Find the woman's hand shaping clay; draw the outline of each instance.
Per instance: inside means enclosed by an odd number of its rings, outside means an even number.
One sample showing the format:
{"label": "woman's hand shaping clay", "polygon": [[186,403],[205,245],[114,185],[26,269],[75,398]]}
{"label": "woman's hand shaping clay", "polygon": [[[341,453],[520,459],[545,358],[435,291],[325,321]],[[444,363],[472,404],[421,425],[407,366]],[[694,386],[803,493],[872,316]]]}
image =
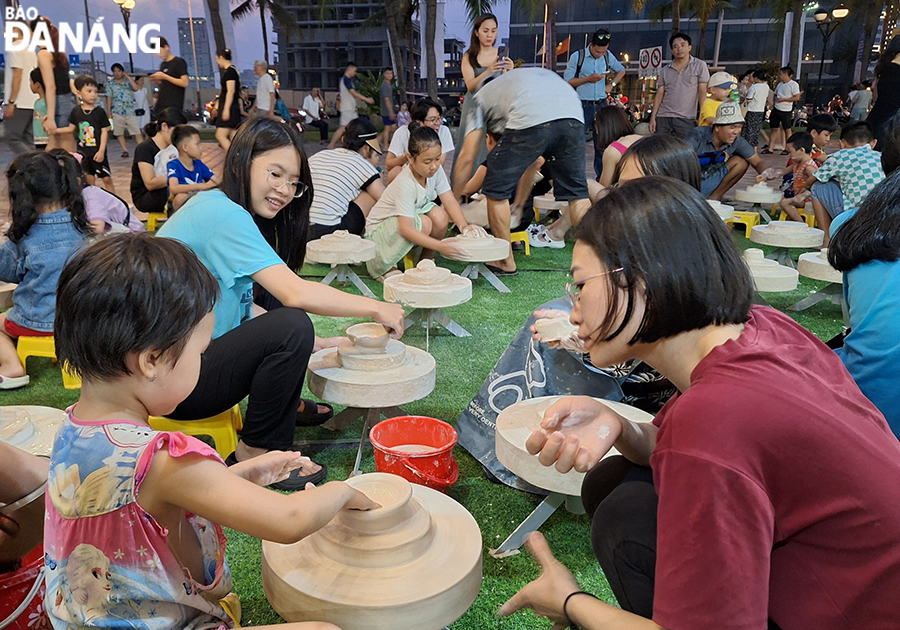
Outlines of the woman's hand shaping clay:
{"label": "woman's hand shaping clay", "polygon": [[485,238],[489,236],[486,231],[482,226],[470,223],[465,226],[462,230],[462,235],[464,236],[476,238]]}
{"label": "woman's hand shaping clay", "polygon": [[393,339],[398,339],[402,336],[404,331],[405,313],[403,308],[400,304],[383,303],[379,303],[379,309],[376,315],[373,319],[387,329]]}
{"label": "woman's hand shaping clay", "polygon": [[[552,349],[563,349],[571,352],[584,353],[587,351],[582,340],[578,337],[577,328],[570,333],[570,335],[563,339],[546,341],[548,347]],[[570,313],[566,311],[557,309],[538,309],[533,314],[536,320],[566,319],[568,321]],[[534,323],[530,328],[533,335],[533,339],[538,342],[545,342]]]}
{"label": "woman's hand shaping clay", "polygon": [[589,397],[583,396],[564,397],[548,408],[539,428],[530,435],[525,445],[530,454],[537,455],[541,464],[548,467],[554,465],[559,472],[565,473],[574,468],[578,472],[587,472],[608,452],[622,434],[622,418],[607,406]]}
{"label": "woman's hand shaping clay", "polygon": [[567,568],[555,558],[545,538],[538,532],[531,533],[526,542],[526,547],[542,569],[541,575],[524,587],[504,604],[498,611],[499,616],[508,616],[524,608],[530,608],[537,614],[548,618],[554,622],[553,630],[561,630],[569,626],[564,609],[566,598],[571,594],[581,590],[574,578]]}

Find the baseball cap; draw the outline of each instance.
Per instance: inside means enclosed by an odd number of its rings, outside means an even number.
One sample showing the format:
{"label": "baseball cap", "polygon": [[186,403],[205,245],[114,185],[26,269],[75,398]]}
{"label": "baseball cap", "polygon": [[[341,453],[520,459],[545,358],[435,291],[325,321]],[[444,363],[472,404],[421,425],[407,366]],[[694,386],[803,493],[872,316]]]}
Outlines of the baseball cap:
{"label": "baseball cap", "polygon": [[712,125],[729,125],[745,122],[740,110],[738,104],[732,101],[726,101],[719,105],[716,112],[716,116]]}
{"label": "baseball cap", "polygon": [[726,72],[719,71],[713,74],[708,81],[708,86],[713,87],[719,87],[726,88],[736,84],[737,82],[734,76]]}
{"label": "baseball cap", "polygon": [[611,35],[609,31],[605,29],[599,29],[593,33],[591,40],[591,45],[598,46],[608,46],[611,40]]}

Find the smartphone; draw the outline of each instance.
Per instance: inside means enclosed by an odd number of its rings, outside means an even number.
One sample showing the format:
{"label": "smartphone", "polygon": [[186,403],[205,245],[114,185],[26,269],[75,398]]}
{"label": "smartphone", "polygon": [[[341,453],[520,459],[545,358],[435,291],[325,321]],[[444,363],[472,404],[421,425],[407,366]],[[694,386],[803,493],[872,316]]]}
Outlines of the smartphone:
{"label": "smartphone", "polygon": [[507,57],[507,46],[505,45],[501,45],[498,49],[498,59],[502,60],[503,59]]}

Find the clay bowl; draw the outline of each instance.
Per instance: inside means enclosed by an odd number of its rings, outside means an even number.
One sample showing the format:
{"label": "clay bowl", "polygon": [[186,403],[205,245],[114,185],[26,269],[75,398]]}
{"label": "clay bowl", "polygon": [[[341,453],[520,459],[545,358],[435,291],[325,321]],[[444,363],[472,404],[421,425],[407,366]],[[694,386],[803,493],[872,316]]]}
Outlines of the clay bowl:
{"label": "clay bowl", "polygon": [[349,327],[346,331],[346,335],[357,348],[365,352],[383,352],[387,345],[390,338],[388,331],[380,324],[376,323],[361,323]]}

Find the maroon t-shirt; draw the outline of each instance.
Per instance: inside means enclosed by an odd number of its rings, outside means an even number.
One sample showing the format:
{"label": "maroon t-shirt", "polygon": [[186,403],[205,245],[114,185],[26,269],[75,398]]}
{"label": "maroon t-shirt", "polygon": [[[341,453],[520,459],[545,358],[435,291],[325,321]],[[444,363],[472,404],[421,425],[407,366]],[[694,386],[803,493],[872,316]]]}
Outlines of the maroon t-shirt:
{"label": "maroon t-shirt", "polygon": [[785,630],[894,630],[900,626],[900,446],[880,412],[862,394],[835,353],[790,318],[770,308],[754,307],[742,336],[712,350],[692,372],[690,389],[670,400],[653,421],[660,429],[651,464],[658,495],[658,542],[653,621],[671,630],[766,630],[768,617]]}

